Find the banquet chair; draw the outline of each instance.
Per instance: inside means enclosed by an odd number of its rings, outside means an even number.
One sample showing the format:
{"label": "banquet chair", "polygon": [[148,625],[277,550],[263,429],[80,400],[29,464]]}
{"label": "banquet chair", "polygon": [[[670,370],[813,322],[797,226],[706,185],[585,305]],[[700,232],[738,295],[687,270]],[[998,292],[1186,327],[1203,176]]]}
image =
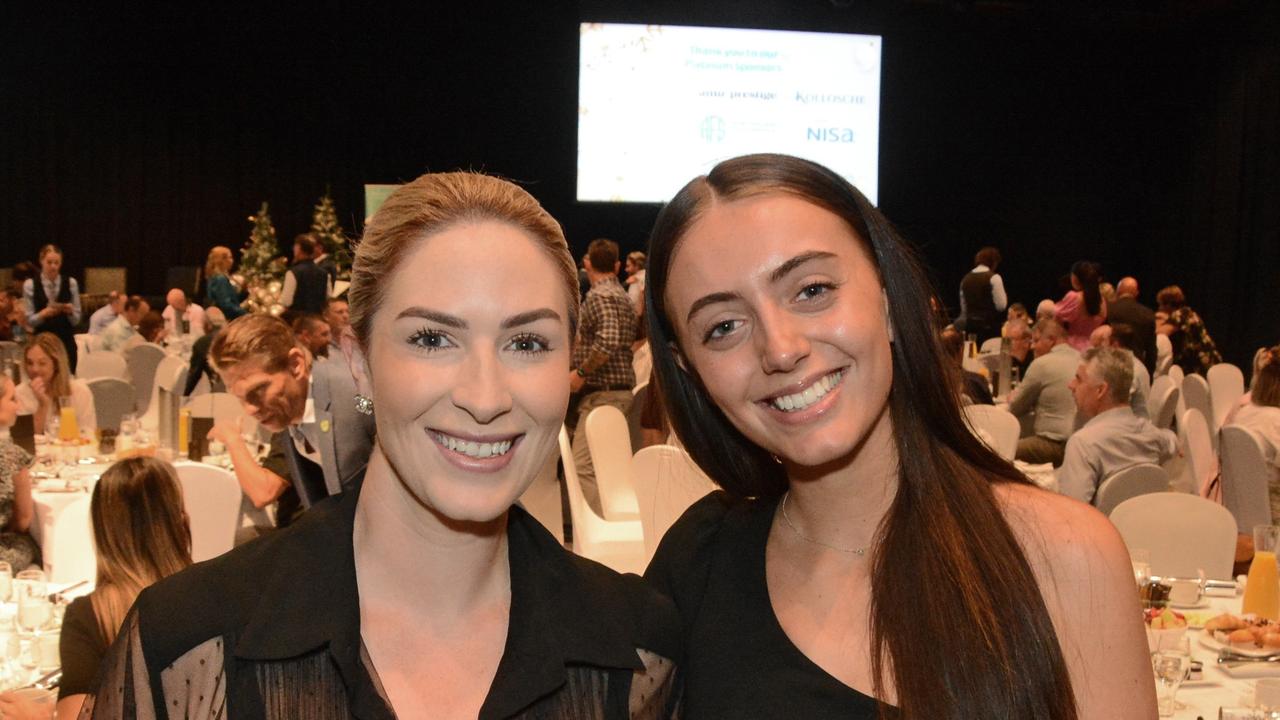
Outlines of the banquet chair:
{"label": "banquet chair", "polygon": [[1200,493],[1218,473],[1218,461],[1210,439],[1207,423],[1199,410],[1189,409],[1179,418],[1178,429],[1179,445],[1187,460],[1186,464],[1191,476],[1190,486],[1193,492]]}
{"label": "banquet chair", "polygon": [[1209,385],[1203,377],[1197,374],[1191,374],[1184,377],[1181,385],[1184,408],[1180,412],[1178,417],[1180,421],[1183,412],[1194,408],[1200,412],[1206,422],[1211,443],[1215,451],[1217,447],[1216,436],[1217,428],[1213,420],[1213,408],[1209,393]]}
{"label": "banquet chair", "polygon": [[86,333],[76,333],[73,336],[79,358],[82,358],[88,354],[91,350],[89,343],[90,334]]}
{"label": "banquet chair", "polygon": [[1122,502],[1111,512],[1110,519],[1121,535],[1130,551],[1144,548],[1149,553],[1151,570],[1154,575],[1170,577],[1196,577],[1201,569],[1209,579],[1231,579],[1237,535],[1236,523],[1227,509],[1212,501],[1190,494],[1171,492],[1158,492],[1141,495]]}
{"label": "banquet chair", "polygon": [[1207,372],[1207,377],[1213,414],[1213,420],[1211,427],[1220,429],[1226,417],[1244,394],[1245,390],[1243,373],[1240,368],[1230,363],[1220,363],[1210,367]]}
{"label": "banquet chair", "polygon": [[560,484],[557,477],[557,456],[554,454],[549,457],[548,461],[519,499],[517,503],[545,527],[562,546],[564,541],[564,526]]}
{"label": "banquet chair", "polygon": [[229,393],[207,393],[203,395],[192,396],[188,404],[192,417],[213,419],[215,423],[224,423],[234,421],[238,418],[247,414],[238,399]]}
{"label": "banquet chair", "polygon": [[1173,366],[1172,361],[1172,345],[1168,336],[1157,333],[1156,340],[1157,355],[1156,357],[1154,374],[1158,376],[1169,374],[1172,370]]}
{"label": "banquet chair", "polygon": [[647,383],[652,372],[652,353],[649,343],[645,342],[633,355],[632,366],[637,386],[642,383]]}
{"label": "banquet chair", "polygon": [[1266,461],[1259,441],[1250,430],[1240,426],[1228,425],[1221,430],[1221,480],[1222,502],[1235,518],[1238,532],[1250,535],[1254,526],[1273,524],[1269,494],[1269,479],[1274,471]]}
{"label": "banquet chair", "polygon": [[1159,393],[1153,388],[1148,401],[1149,415],[1156,427],[1163,429],[1172,429],[1179,404],[1181,392],[1167,376],[1162,376],[1159,380],[1165,380]]}
{"label": "banquet chair", "polygon": [[75,376],[84,380],[103,377],[117,378],[126,381],[130,380],[127,365],[124,357],[118,353],[107,351],[101,351],[79,355]]}
{"label": "banquet chair", "polygon": [[1163,468],[1158,465],[1147,463],[1142,463],[1119,471],[1104,479],[1100,485],[1095,496],[1094,503],[1100,512],[1108,515],[1121,503],[1131,498],[1150,493],[1170,491],[1169,477]]}
{"label": "banquet chair", "polygon": [[642,527],[639,520],[614,522],[603,519],[587,503],[578,478],[571,445],[567,430],[562,427],[559,437],[560,454],[568,497],[573,534],[572,548],[575,553],[605,565],[619,572],[643,572],[645,552]]}
{"label": "banquet chair", "polygon": [[640,449],[632,459],[630,467],[639,506],[639,515],[644,537],[646,565],[652,557],[664,535],[671,526],[692,504],[716,489],[714,483],[694,463],[684,450],[670,445],[656,445]]}
{"label": "banquet chair", "polygon": [[136,408],[139,413],[145,413],[154,391],[154,380],[159,364],[168,357],[163,348],[153,343],[144,343],[128,349],[124,353],[130,377],[137,391]]}
{"label": "banquet chair", "polygon": [[192,561],[198,562],[216,557],[232,549],[240,515],[242,492],[233,472],[207,464],[185,461],[174,463],[182,489],[184,506],[188,516],[192,539]]}
{"label": "banquet chair", "polygon": [[98,429],[108,429],[119,430],[123,416],[135,411],[136,391],[130,383],[114,377],[100,377],[89,380],[87,384],[93,397],[97,425]]}
{"label": "banquet chair", "polygon": [[629,471],[632,454],[630,434],[625,415],[617,407],[601,406],[591,410],[586,419],[585,430],[604,518],[609,521],[638,520],[638,506]]}
{"label": "banquet chair", "polygon": [[[92,529],[90,512],[91,496],[87,494],[77,498],[48,520],[51,526],[42,528],[42,553],[44,569],[48,582],[56,584],[68,584],[95,580],[97,560],[95,547],[92,537]],[[53,531],[52,522],[57,524],[57,533]]]}
{"label": "banquet chair", "polygon": [[1020,432],[1019,420],[1009,412],[995,406],[974,404],[963,408],[963,415],[972,432],[976,436],[1002,457],[1011,462],[1013,461]]}

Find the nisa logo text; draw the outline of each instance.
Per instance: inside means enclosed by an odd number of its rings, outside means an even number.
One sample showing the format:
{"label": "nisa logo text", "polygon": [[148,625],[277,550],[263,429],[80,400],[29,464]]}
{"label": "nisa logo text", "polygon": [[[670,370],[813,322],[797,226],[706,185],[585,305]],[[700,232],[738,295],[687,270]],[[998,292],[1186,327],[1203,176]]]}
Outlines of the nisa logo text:
{"label": "nisa logo text", "polygon": [[809,127],[806,132],[806,140],[810,141],[834,143],[851,143],[855,142],[855,134],[853,129],[836,127],[817,128]]}

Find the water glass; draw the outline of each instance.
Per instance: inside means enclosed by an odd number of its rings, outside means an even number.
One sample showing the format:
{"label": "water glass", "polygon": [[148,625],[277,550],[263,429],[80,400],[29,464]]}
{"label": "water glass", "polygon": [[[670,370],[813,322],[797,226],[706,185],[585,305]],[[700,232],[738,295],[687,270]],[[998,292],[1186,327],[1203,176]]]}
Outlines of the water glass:
{"label": "water glass", "polygon": [[1159,717],[1170,717],[1174,714],[1176,706],[1176,694],[1190,667],[1190,657],[1180,652],[1160,651],[1152,655],[1153,668],[1155,675]]}
{"label": "water glass", "polygon": [[43,583],[24,583],[15,587],[18,597],[17,628],[24,633],[34,634],[46,627],[52,616],[52,609],[51,604],[47,597]]}

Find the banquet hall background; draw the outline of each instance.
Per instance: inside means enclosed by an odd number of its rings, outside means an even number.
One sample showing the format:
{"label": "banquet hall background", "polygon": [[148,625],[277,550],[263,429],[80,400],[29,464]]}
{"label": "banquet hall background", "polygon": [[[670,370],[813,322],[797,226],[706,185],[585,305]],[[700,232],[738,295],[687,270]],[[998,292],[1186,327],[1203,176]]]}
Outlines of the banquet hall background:
{"label": "banquet hall background", "polygon": [[65,272],[82,278],[85,266],[126,266],[130,293],[163,295],[168,267],[201,265],[210,245],[242,246],[249,234],[248,216],[267,200],[282,244],[308,227],[317,198],[330,191],[345,230],[358,235],[363,221],[363,184],[404,182],[427,170],[477,168],[521,181],[563,224],[576,254],[594,237],[613,237],[625,251],[642,248],[658,206],[575,202],[577,32],[581,20],[762,27],[884,35],[879,204],[906,236],[921,246],[944,301],[957,308],[954,289],[978,246],[999,245],[1010,298],[1030,303],[1060,294],[1058,282],[1075,259],[1100,261],[1107,279],[1138,276],[1148,305],[1159,287],[1179,283],[1230,361],[1247,368],[1254,348],[1274,342],[1280,244],[1280,25],[1276,3],[1239,1],[1128,3],[758,1],[702,2],[483,4],[424,3],[415,9],[342,7],[262,8],[246,14],[171,6],[16,11],[0,47],[0,268],[30,258],[48,241],[65,248]]}

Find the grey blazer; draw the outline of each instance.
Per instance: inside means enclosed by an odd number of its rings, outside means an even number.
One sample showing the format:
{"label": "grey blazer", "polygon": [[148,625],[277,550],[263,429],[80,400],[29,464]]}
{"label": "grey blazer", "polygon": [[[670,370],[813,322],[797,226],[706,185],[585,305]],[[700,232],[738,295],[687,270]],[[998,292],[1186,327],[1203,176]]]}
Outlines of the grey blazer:
{"label": "grey blazer", "polygon": [[298,453],[292,442],[287,443],[290,469],[293,474],[293,483],[304,506],[308,507],[324,497],[342,492],[360,475],[368,463],[376,433],[374,418],[357,412],[354,405],[355,383],[346,364],[341,360],[321,359],[313,364],[311,371],[311,391],[314,404],[315,423],[304,427],[308,435],[318,439],[318,450],[322,461],[319,466]]}

